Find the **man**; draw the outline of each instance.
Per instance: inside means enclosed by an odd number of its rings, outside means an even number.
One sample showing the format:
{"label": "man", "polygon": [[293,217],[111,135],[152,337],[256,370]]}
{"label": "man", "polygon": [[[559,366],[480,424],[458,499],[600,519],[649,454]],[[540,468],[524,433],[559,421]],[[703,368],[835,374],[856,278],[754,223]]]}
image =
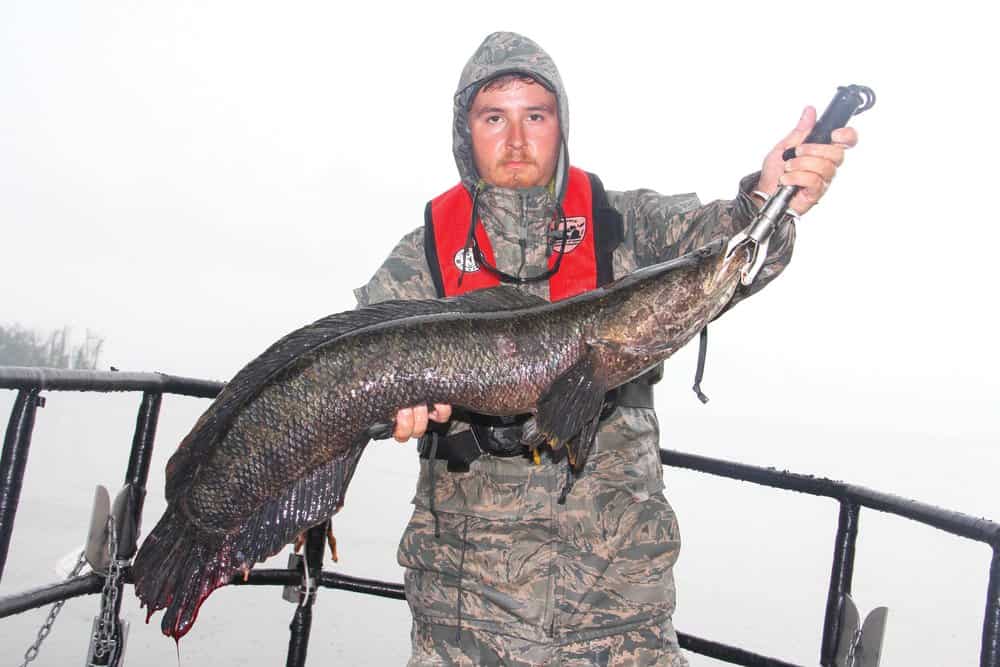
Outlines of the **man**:
{"label": "man", "polygon": [[[519,425],[466,414],[452,416],[451,406],[412,407],[397,414],[395,438],[422,437],[420,471],[413,515],[398,552],[413,618],[411,665],[686,665],[673,628],[674,588],[672,569],[681,546],[675,515],[665,499],[651,386],[656,374],[648,374],[608,396],[594,448],[579,479],[569,484],[566,459],[548,450],[532,460],[519,443]],[[718,237],[728,237],[747,225],[760,203],[783,183],[802,186],[791,207],[803,214],[820,199],[856,135],[849,127],[834,133],[834,146],[800,145],[815,122],[815,111],[808,107],[795,129],[767,155],[761,172],[742,179],[738,199],[701,206],[694,195],[663,196],[649,190],[605,192],[599,179],[570,165],[568,157],[568,107],[561,80],[552,59],[533,42],[514,33],[496,33],[488,36],[464,68],[454,101],[453,148],[462,183],[428,203],[424,226],[405,236],[369,283],[355,292],[360,304],[451,295],[506,282],[551,300],[565,298],[645,266],[687,253]],[[767,262],[751,289],[739,291],[734,302],[767,285],[789,262],[795,227],[786,218],[775,232]],[[425,436],[429,421],[445,424],[446,436]],[[783,163],[782,150],[797,145],[797,157]]]}

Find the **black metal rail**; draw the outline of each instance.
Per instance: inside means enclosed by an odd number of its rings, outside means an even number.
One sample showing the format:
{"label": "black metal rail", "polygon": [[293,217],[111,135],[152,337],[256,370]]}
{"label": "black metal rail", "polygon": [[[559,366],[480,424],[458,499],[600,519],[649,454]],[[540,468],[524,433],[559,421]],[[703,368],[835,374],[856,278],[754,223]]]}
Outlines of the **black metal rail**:
{"label": "black metal rail", "polygon": [[688,469],[765,486],[832,498],[841,504],[826,608],[820,665],[832,665],[836,653],[843,596],[851,592],[860,509],[864,507],[909,519],[967,539],[983,542],[991,547],[993,555],[990,567],[982,637],[980,667],[1000,667],[1000,524],[991,521],[843,482],[661,449],[661,462],[668,466]]}
{"label": "black metal rail", "polygon": [[42,401],[37,388],[20,389],[12,410],[5,436],[3,452],[0,456],[0,579],[4,570],[15,517],[18,505],[33,430],[36,411]]}
{"label": "black metal rail", "polygon": [[[662,464],[743,481],[835,499],[840,505],[820,656],[821,666],[834,665],[843,596],[851,591],[859,515],[862,507],[901,516],[964,538],[989,544],[992,549],[980,659],[980,667],[1000,667],[1000,524],[842,482],[661,449]],[[139,409],[125,481],[132,488],[136,521],[141,515],[162,395],[167,394],[212,398],[221,390],[223,383],[152,373],[129,373],[0,367],[0,388],[19,391],[8,423],[0,465],[0,575],[2,579],[38,406],[45,405],[40,391],[142,391],[143,399]],[[396,599],[406,599],[401,585],[322,571],[324,526],[311,530],[305,543],[311,570],[307,578],[301,566],[284,569],[256,569],[245,579],[237,574],[231,584],[299,586],[300,602],[291,623],[287,666],[297,667],[305,664],[316,586]],[[101,592],[103,576],[90,574],[0,599],[0,618],[69,598]],[[684,633],[678,633],[681,648],[733,664],[757,667],[788,667],[793,664]],[[130,573],[126,572],[125,582],[130,583]],[[119,551],[126,558],[133,554]]]}

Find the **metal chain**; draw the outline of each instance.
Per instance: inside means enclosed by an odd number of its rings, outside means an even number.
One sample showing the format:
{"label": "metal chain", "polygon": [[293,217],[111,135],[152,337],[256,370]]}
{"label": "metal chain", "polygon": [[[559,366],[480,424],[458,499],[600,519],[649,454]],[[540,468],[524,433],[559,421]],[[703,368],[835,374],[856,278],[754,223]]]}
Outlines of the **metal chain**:
{"label": "metal chain", "polygon": [[854,632],[846,659],[846,663],[845,667],[855,667],[859,656],[859,650],[863,637],[863,633],[861,629],[859,629]]}
{"label": "metal chain", "polygon": [[[24,660],[19,667],[25,667],[37,658],[42,644],[49,635],[56,620],[66,600],[60,600],[52,605],[47,617],[38,631],[36,640],[29,648],[24,655]],[[86,562],[85,550],[82,550],[75,565],[66,579],[71,579],[79,574]]]}
{"label": "metal chain", "polygon": [[110,559],[109,568],[102,591],[100,620],[96,631],[93,636],[94,646],[94,658],[102,659],[112,653],[116,648],[118,641],[117,637],[118,633],[116,614],[118,594],[118,586],[122,570],[121,563],[117,557],[117,533],[113,517],[109,517],[108,522],[109,549]]}

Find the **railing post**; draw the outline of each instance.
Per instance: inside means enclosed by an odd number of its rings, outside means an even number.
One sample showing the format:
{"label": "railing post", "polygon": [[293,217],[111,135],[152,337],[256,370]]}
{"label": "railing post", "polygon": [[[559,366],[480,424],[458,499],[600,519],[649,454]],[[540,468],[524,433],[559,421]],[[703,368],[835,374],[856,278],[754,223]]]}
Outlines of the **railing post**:
{"label": "railing post", "polygon": [[[329,520],[307,531],[304,549],[305,557],[302,564],[303,574],[303,585],[300,591],[300,600],[290,625],[290,636],[286,667],[304,667],[310,634],[312,615],[312,608],[320,583]],[[309,589],[305,589],[307,571],[310,584]]]}
{"label": "railing post", "polygon": [[5,435],[3,451],[0,457],[0,580],[3,575],[28,456],[37,407],[44,405],[44,399],[40,397],[38,388],[20,389],[11,414]]}
{"label": "railing post", "polygon": [[1000,667],[1000,545],[994,543],[987,594],[986,608],[984,621],[981,654],[981,667]]}
{"label": "railing post", "polygon": [[851,592],[859,514],[859,504],[847,498],[841,498],[840,503],[840,510],[825,617],[822,641],[820,664],[824,667],[833,667],[835,658],[840,630],[842,596]]}
{"label": "railing post", "polygon": [[125,484],[130,484],[136,493],[135,520],[140,520],[152,455],[162,397],[160,393],[144,392],[142,401],[137,416],[136,424],[131,451],[125,478]]}

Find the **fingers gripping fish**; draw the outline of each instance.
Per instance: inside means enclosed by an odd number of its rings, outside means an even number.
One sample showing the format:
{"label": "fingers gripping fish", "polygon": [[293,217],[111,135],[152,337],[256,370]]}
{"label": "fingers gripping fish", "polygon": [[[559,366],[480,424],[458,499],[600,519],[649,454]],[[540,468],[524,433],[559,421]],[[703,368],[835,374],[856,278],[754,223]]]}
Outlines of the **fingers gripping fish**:
{"label": "fingers gripping fish", "polygon": [[163,608],[162,632],[178,639],[191,629],[203,599],[238,573],[276,553],[300,533],[339,511],[363,449],[374,434],[387,435],[385,426],[401,407],[425,403],[447,403],[489,415],[533,414],[525,433],[530,446],[566,447],[575,472],[583,469],[606,392],[640,375],[677,351],[729,305],[751,255],[746,252],[725,252],[722,240],[680,258],[641,270],[602,288],[553,304],[505,285],[448,299],[387,302],[327,317],[285,336],[239,372],[204,413],[167,464],[166,511],[140,549],[133,566],[136,591],[150,615]]}

